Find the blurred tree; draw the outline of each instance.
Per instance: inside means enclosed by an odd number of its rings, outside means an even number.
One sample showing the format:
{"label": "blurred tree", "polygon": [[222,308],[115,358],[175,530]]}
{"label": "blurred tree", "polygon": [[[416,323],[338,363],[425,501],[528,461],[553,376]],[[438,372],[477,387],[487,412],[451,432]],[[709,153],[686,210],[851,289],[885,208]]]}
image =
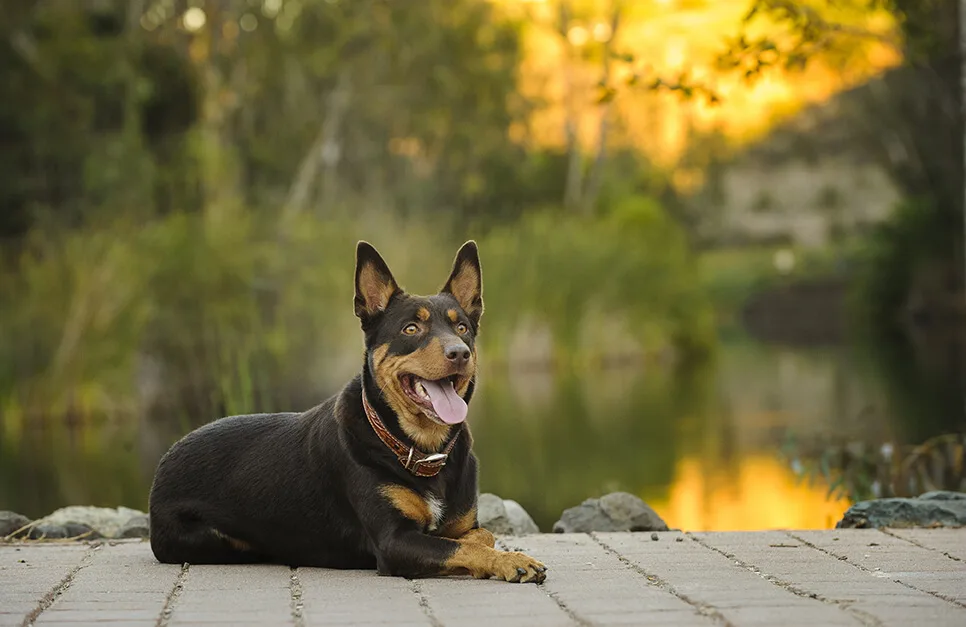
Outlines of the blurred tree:
{"label": "blurred tree", "polygon": [[[64,225],[79,224],[88,214],[123,198],[128,212],[137,213],[143,208],[144,176],[152,158],[168,165],[165,196],[185,196],[174,191],[186,184],[186,160],[173,158],[171,147],[195,121],[195,91],[190,69],[174,50],[142,37],[136,14],[126,13],[118,3],[90,0],[83,2],[5,3],[0,18],[0,33],[6,45],[0,47],[0,70],[9,96],[0,101],[0,127],[5,140],[0,147],[0,236],[20,236],[38,216],[46,215]],[[170,202],[157,202],[159,209],[170,209]]]}
{"label": "blurred tree", "polygon": [[[869,335],[901,405],[935,408],[926,419],[917,411],[904,412],[910,419],[906,430],[919,436],[960,428],[966,423],[964,396],[966,377],[966,227],[966,195],[964,101],[966,49],[963,45],[962,3],[957,0],[816,0],[808,3],[785,0],[756,0],[744,21],[749,25],[762,14],[786,26],[784,34],[736,38],[722,60],[724,66],[743,71],[750,77],[775,64],[802,66],[818,54],[834,54],[843,64],[868,41],[889,41],[903,53],[905,65],[871,84],[857,103],[857,132],[907,197],[890,221],[875,232],[860,293],[865,318],[861,327]],[[883,33],[854,23],[875,10],[887,10],[898,18],[899,34]]]}
{"label": "blurred tree", "polygon": [[[720,63],[723,69],[743,72],[750,80],[769,67],[780,66],[790,69],[801,67],[820,54],[844,67],[858,54],[862,54],[868,42],[886,42],[899,49],[905,60],[904,66],[875,82],[857,104],[862,123],[857,130],[863,142],[868,145],[908,198],[917,198],[936,207],[936,232],[948,258],[946,289],[959,290],[966,280],[962,264],[953,261],[962,257],[964,190],[963,55],[960,50],[959,4],[958,0],[755,0],[745,18],[746,33],[732,40]],[[867,16],[883,9],[897,17],[898,34],[869,27]],[[785,27],[781,32],[753,36],[748,34],[758,18],[769,19]]]}
{"label": "blurred tree", "polygon": [[501,16],[487,0],[428,0],[421,2],[294,0],[210,0],[203,4],[179,0],[89,1],[14,3],[0,15],[0,69],[11,96],[0,103],[0,122],[7,138],[1,149],[0,233],[22,235],[40,212],[63,224],[77,224],[100,210],[127,215],[196,207],[234,199],[255,206],[286,206],[291,214],[361,200],[371,206],[430,207],[478,213],[494,198],[488,186],[495,173],[514,170],[527,156],[509,137],[509,126],[526,115],[526,104],[516,93],[520,25]]}

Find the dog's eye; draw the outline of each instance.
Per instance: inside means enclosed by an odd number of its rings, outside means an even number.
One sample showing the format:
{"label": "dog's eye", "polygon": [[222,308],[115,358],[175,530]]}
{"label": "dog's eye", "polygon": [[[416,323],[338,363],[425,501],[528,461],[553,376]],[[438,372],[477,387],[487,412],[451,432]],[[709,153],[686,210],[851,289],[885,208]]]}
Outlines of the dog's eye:
{"label": "dog's eye", "polygon": [[456,330],[458,334],[462,335],[468,332],[468,328],[464,323],[460,323],[456,325]]}
{"label": "dog's eye", "polygon": [[403,328],[402,333],[406,335],[416,335],[419,331],[419,327],[415,324],[411,323]]}

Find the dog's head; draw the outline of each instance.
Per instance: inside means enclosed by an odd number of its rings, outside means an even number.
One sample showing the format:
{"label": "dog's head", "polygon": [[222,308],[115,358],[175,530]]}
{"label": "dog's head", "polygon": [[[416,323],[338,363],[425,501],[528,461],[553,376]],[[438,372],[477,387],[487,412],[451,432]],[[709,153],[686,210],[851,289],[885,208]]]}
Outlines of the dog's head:
{"label": "dog's head", "polygon": [[458,251],[450,277],[438,294],[426,297],[407,294],[396,282],[388,266],[373,246],[359,241],[357,248],[355,278],[355,313],[360,318],[365,336],[367,366],[385,401],[396,415],[403,431],[422,448],[437,450],[446,439],[451,426],[464,422],[477,368],[475,341],[483,311],[481,267],[476,242],[468,241]]}

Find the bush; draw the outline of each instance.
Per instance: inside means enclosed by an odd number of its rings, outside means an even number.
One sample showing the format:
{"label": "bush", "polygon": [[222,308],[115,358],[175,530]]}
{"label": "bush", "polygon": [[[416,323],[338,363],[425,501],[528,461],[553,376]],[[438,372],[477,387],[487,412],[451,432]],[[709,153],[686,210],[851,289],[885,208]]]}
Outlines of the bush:
{"label": "bush", "polygon": [[[368,239],[383,253],[400,282],[415,293],[433,293],[444,283],[459,241],[444,220],[403,220],[390,215],[336,213],[322,219],[306,215],[281,232],[272,215],[231,207],[194,214],[175,214],[141,225],[124,222],[66,232],[34,233],[17,263],[0,271],[0,325],[5,333],[0,348],[0,406],[8,423],[62,416],[124,416],[158,407],[196,422],[231,413],[304,408],[337,389],[361,364],[361,335],[351,309],[353,256],[356,239]],[[544,210],[479,237],[483,259],[486,309],[482,349],[498,359],[513,331],[531,317],[550,327],[557,354],[597,359],[622,344],[587,340],[586,330],[636,341],[646,350],[703,349],[711,345],[711,315],[697,285],[683,236],[656,204],[636,199],[621,205],[603,219],[579,219]]]}

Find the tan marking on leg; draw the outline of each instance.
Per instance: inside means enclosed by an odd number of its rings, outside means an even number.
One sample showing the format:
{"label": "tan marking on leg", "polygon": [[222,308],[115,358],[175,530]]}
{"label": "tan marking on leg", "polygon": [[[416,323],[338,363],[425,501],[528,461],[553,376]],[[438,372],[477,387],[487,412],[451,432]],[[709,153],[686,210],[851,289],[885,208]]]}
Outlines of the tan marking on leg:
{"label": "tan marking on leg", "polygon": [[387,500],[405,517],[418,523],[424,527],[428,527],[433,519],[430,508],[425,499],[412,490],[398,485],[387,484],[380,487],[380,491]]}
{"label": "tan marking on leg", "polygon": [[454,519],[447,521],[440,531],[441,536],[454,539],[458,539],[473,530],[477,523],[477,509],[475,505],[471,509]]}
{"label": "tan marking on leg", "polygon": [[455,552],[444,564],[446,574],[458,574],[467,573],[476,578],[496,577],[511,582],[526,582],[541,583],[545,578],[545,565],[522,553],[500,551],[472,542],[460,542]]}
{"label": "tan marking on leg", "polygon": [[246,542],[230,536],[216,529],[212,528],[211,531],[217,537],[227,542],[233,549],[240,551],[252,551],[252,546]]}
{"label": "tan marking on leg", "polygon": [[425,307],[421,307],[417,309],[416,314],[418,319],[424,322],[430,319],[430,314],[429,310]]}
{"label": "tan marking on leg", "polygon": [[458,320],[458,313],[457,311],[453,309],[449,309],[446,313],[448,318],[452,323],[456,323]]}
{"label": "tan marking on leg", "polygon": [[458,542],[465,543],[477,544],[493,548],[495,547],[495,537],[490,531],[482,528],[475,528],[477,529],[472,529],[462,536],[456,539]]}

